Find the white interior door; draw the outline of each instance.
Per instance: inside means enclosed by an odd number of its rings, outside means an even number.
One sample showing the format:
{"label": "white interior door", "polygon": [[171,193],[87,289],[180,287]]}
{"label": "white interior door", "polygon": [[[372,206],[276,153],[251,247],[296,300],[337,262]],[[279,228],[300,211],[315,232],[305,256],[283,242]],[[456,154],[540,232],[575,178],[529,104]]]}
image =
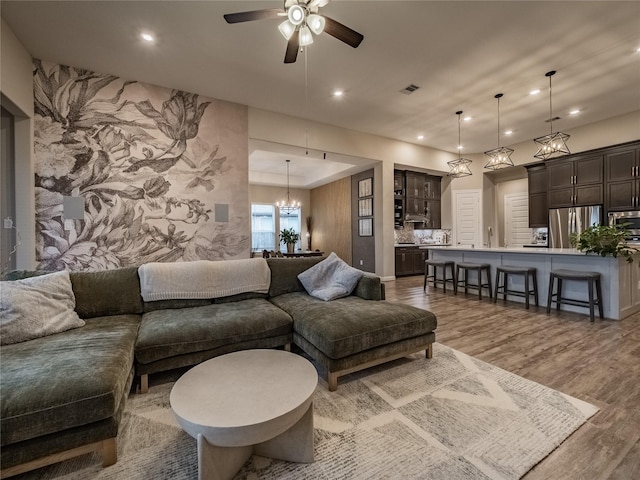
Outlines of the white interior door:
{"label": "white interior door", "polygon": [[455,190],[453,193],[453,209],[455,217],[453,237],[455,246],[467,247],[482,246],[482,213],[481,202],[482,194],[481,190]]}
{"label": "white interior door", "polygon": [[504,208],[505,232],[504,245],[507,247],[522,247],[522,245],[531,243],[531,229],[529,228],[528,193],[516,193],[514,194],[508,194],[504,196]]}

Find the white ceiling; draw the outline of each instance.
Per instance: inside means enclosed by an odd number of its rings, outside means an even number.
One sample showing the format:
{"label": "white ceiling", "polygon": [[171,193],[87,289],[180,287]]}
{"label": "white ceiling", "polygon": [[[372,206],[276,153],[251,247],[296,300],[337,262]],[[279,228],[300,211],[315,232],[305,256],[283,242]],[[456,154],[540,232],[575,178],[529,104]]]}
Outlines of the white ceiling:
{"label": "white ceiling", "polygon": [[[364,34],[364,41],[356,50],[323,33],[307,50],[307,86],[305,95],[305,54],[299,54],[297,64],[283,64],[286,42],[277,30],[278,20],[266,20],[230,25],[221,16],[226,13],[283,6],[283,1],[1,1],[1,14],[30,53],[37,58],[90,69],[352,129],[454,152],[458,143],[457,109],[473,118],[462,126],[463,153],[476,153],[497,147],[497,93],[505,94],[500,103],[501,130],[513,129],[512,137],[502,137],[502,145],[516,144],[548,133],[549,104],[547,70],[558,70],[553,79],[553,114],[562,118],[554,123],[554,130],[567,130],[640,109],[640,7],[640,1],[395,1],[335,0],[320,9],[322,13]],[[284,158],[291,158],[292,186],[310,188],[371,165],[346,156],[319,171],[313,156],[272,145],[251,145],[250,176],[251,183],[286,184]],[[156,45],[147,45],[138,38],[141,31],[149,31],[158,37]],[[409,96],[399,92],[410,83],[421,88]],[[336,87],[345,90],[344,98],[334,99],[331,94]],[[536,87],[543,91],[535,97],[527,93]],[[581,109],[578,116],[568,116],[569,110]]]}

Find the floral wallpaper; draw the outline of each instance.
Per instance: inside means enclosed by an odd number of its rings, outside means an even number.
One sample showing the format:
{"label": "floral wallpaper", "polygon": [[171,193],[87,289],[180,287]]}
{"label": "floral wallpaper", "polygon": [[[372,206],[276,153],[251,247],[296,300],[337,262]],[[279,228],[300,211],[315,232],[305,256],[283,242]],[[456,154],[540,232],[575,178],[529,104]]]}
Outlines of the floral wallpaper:
{"label": "floral wallpaper", "polygon": [[[123,79],[82,69],[34,60],[35,124],[34,128],[37,256],[39,270],[94,270],[136,265],[152,261],[187,261],[203,259],[215,260],[250,257],[250,217],[248,197],[248,114],[245,106]],[[63,200],[65,196],[81,197],[84,204],[84,219],[63,219]],[[229,221],[215,222],[215,204],[229,204]]]}

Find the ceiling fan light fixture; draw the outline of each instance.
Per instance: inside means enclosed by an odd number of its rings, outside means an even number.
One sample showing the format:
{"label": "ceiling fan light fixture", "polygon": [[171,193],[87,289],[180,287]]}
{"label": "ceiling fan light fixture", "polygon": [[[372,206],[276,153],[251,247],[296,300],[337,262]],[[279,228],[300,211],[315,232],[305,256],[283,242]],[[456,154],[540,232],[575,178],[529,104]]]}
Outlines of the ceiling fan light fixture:
{"label": "ceiling fan light fixture", "polygon": [[282,36],[288,40],[290,39],[293,34],[296,30],[296,29],[295,25],[288,20],[286,20],[279,25],[278,24],[278,29],[282,35]]}
{"label": "ceiling fan light fixture", "polygon": [[325,27],[325,18],[320,15],[314,14],[310,14],[307,18],[307,25],[311,30],[314,34],[318,35],[322,33]]}
{"label": "ceiling fan light fixture", "polygon": [[299,42],[300,46],[306,46],[312,44],[314,41],[313,36],[310,29],[306,25],[302,27],[301,26],[300,31]]}
{"label": "ceiling fan light fixture", "polygon": [[301,25],[305,18],[305,10],[299,5],[294,5],[288,8],[287,15],[289,20],[292,24],[296,26]]}
{"label": "ceiling fan light fixture", "polygon": [[288,20],[285,20],[285,21],[281,23],[278,27],[278,28],[280,32],[286,40],[289,40],[295,31],[296,27]]}

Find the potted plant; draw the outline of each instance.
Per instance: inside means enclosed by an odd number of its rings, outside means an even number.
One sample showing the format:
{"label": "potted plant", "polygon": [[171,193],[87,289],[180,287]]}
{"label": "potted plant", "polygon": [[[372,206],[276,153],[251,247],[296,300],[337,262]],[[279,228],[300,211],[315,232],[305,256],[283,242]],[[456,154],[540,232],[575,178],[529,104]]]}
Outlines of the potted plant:
{"label": "potted plant", "polygon": [[627,262],[632,263],[634,254],[640,252],[640,249],[628,245],[626,241],[626,229],[621,225],[606,226],[600,225],[593,225],[579,234],[573,233],[570,240],[577,250],[587,253],[595,253],[604,257],[611,254],[614,258],[619,255],[625,257]]}
{"label": "potted plant", "polygon": [[287,246],[287,253],[294,253],[295,248],[295,244],[300,240],[300,234],[296,233],[293,228],[288,229],[284,229],[280,231],[280,238],[281,242]]}

